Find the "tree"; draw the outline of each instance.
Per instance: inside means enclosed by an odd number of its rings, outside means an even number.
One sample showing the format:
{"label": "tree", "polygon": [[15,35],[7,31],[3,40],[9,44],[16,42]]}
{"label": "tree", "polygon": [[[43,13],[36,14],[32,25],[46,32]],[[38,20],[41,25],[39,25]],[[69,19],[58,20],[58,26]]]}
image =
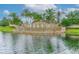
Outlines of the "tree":
{"label": "tree", "polygon": [[68,26],[71,25],[72,21],[68,19],[66,19],[64,18],[61,23],[63,27],[64,26]]}
{"label": "tree", "polygon": [[72,11],[67,14],[67,17],[70,19],[79,19],[79,11],[77,10],[73,11]]}
{"label": "tree", "polygon": [[0,22],[0,26],[9,26],[9,22],[7,18],[5,16]]}
{"label": "tree", "polygon": [[32,12],[27,9],[24,9],[21,15],[27,17],[32,17],[33,16]]}
{"label": "tree", "polygon": [[52,9],[48,9],[44,11],[46,12],[42,13],[32,12],[27,9],[25,9],[22,14],[22,16],[33,18],[34,21],[39,21],[43,20],[49,23],[55,23],[55,11]]}
{"label": "tree", "polygon": [[42,18],[41,14],[40,14],[36,12],[32,12],[27,9],[25,9],[22,14],[22,16],[33,18],[34,21],[38,21],[42,20]]}
{"label": "tree", "polygon": [[20,25],[22,22],[18,16],[17,17],[16,13],[10,13],[10,15],[9,15],[11,18],[11,24]]}
{"label": "tree", "polygon": [[55,11],[52,9],[48,9],[44,11],[46,12],[43,14],[44,19],[45,17],[46,22],[51,23],[51,22],[54,23],[55,21]]}
{"label": "tree", "polygon": [[68,17],[66,18],[64,18],[61,23],[63,26],[69,26],[75,24],[79,24],[79,11],[77,10],[69,12],[66,16]]}
{"label": "tree", "polygon": [[34,21],[38,21],[42,20],[42,18],[41,14],[34,12],[32,13]]}
{"label": "tree", "polygon": [[[28,21],[30,17],[31,19],[33,14],[31,13],[32,12],[27,9],[24,9],[22,13],[21,12],[21,16],[25,16],[23,17],[28,18]],[[31,22],[30,21],[30,23],[31,23]]]}

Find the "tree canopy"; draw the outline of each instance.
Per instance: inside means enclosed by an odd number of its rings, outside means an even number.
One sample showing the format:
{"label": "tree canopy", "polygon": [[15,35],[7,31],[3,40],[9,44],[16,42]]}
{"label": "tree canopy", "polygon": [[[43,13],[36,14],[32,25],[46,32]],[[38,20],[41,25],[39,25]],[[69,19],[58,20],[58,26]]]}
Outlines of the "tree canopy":
{"label": "tree canopy", "polygon": [[5,17],[4,16],[2,20],[0,20],[0,26],[9,26],[9,22],[7,18]]}
{"label": "tree canopy", "polygon": [[22,14],[22,16],[29,17],[33,18],[34,21],[39,21],[43,20],[49,23],[51,22],[55,22],[55,11],[51,8],[52,9],[47,9],[42,13],[34,12],[30,11],[27,9],[24,10]]}
{"label": "tree canopy", "polygon": [[54,23],[55,21],[55,17],[56,19],[55,15],[55,11],[52,9],[47,9],[47,11],[46,9],[43,15],[43,16],[46,21],[46,22],[50,23],[50,22]]}
{"label": "tree canopy", "polygon": [[69,26],[75,24],[79,24],[79,11],[76,10],[74,11],[69,12],[66,16],[67,16],[67,18],[63,18],[62,22],[60,23],[64,26]]}
{"label": "tree canopy", "polygon": [[20,25],[22,22],[20,18],[15,14],[17,13],[10,13],[10,15],[9,15],[11,18],[11,24]]}

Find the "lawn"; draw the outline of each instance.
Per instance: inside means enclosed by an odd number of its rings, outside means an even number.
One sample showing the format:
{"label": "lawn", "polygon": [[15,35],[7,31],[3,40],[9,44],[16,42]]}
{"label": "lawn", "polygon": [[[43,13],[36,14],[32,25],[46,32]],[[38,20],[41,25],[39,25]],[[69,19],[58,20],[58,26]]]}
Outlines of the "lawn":
{"label": "lawn", "polygon": [[72,29],[67,29],[65,33],[71,35],[79,35],[79,29],[78,28],[74,28]]}
{"label": "lawn", "polygon": [[9,26],[4,26],[6,27],[0,26],[0,31],[3,32],[11,32],[16,28]]}

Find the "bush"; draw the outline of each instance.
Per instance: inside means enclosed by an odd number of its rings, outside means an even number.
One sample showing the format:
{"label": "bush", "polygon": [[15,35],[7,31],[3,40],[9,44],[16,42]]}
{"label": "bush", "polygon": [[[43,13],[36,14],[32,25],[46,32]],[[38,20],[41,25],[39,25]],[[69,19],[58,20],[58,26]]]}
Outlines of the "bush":
{"label": "bush", "polygon": [[71,25],[71,21],[70,21],[67,19],[63,19],[61,23],[63,26],[67,26]]}

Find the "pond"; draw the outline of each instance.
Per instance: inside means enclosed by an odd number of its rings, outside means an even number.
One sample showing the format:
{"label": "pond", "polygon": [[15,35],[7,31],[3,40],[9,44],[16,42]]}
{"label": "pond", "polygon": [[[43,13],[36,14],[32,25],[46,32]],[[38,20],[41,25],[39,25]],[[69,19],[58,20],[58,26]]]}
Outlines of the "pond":
{"label": "pond", "polygon": [[70,54],[79,53],[79,39],[78,38],[76,39],[77,38],[72,38],[68,36],[67,35],[63,37],[61,36],[55,36],[51,35],[53,36],[47,35],[33,35],[35,36],[31,35],[20,34],[6,33],[0,32],[0,54]]}

